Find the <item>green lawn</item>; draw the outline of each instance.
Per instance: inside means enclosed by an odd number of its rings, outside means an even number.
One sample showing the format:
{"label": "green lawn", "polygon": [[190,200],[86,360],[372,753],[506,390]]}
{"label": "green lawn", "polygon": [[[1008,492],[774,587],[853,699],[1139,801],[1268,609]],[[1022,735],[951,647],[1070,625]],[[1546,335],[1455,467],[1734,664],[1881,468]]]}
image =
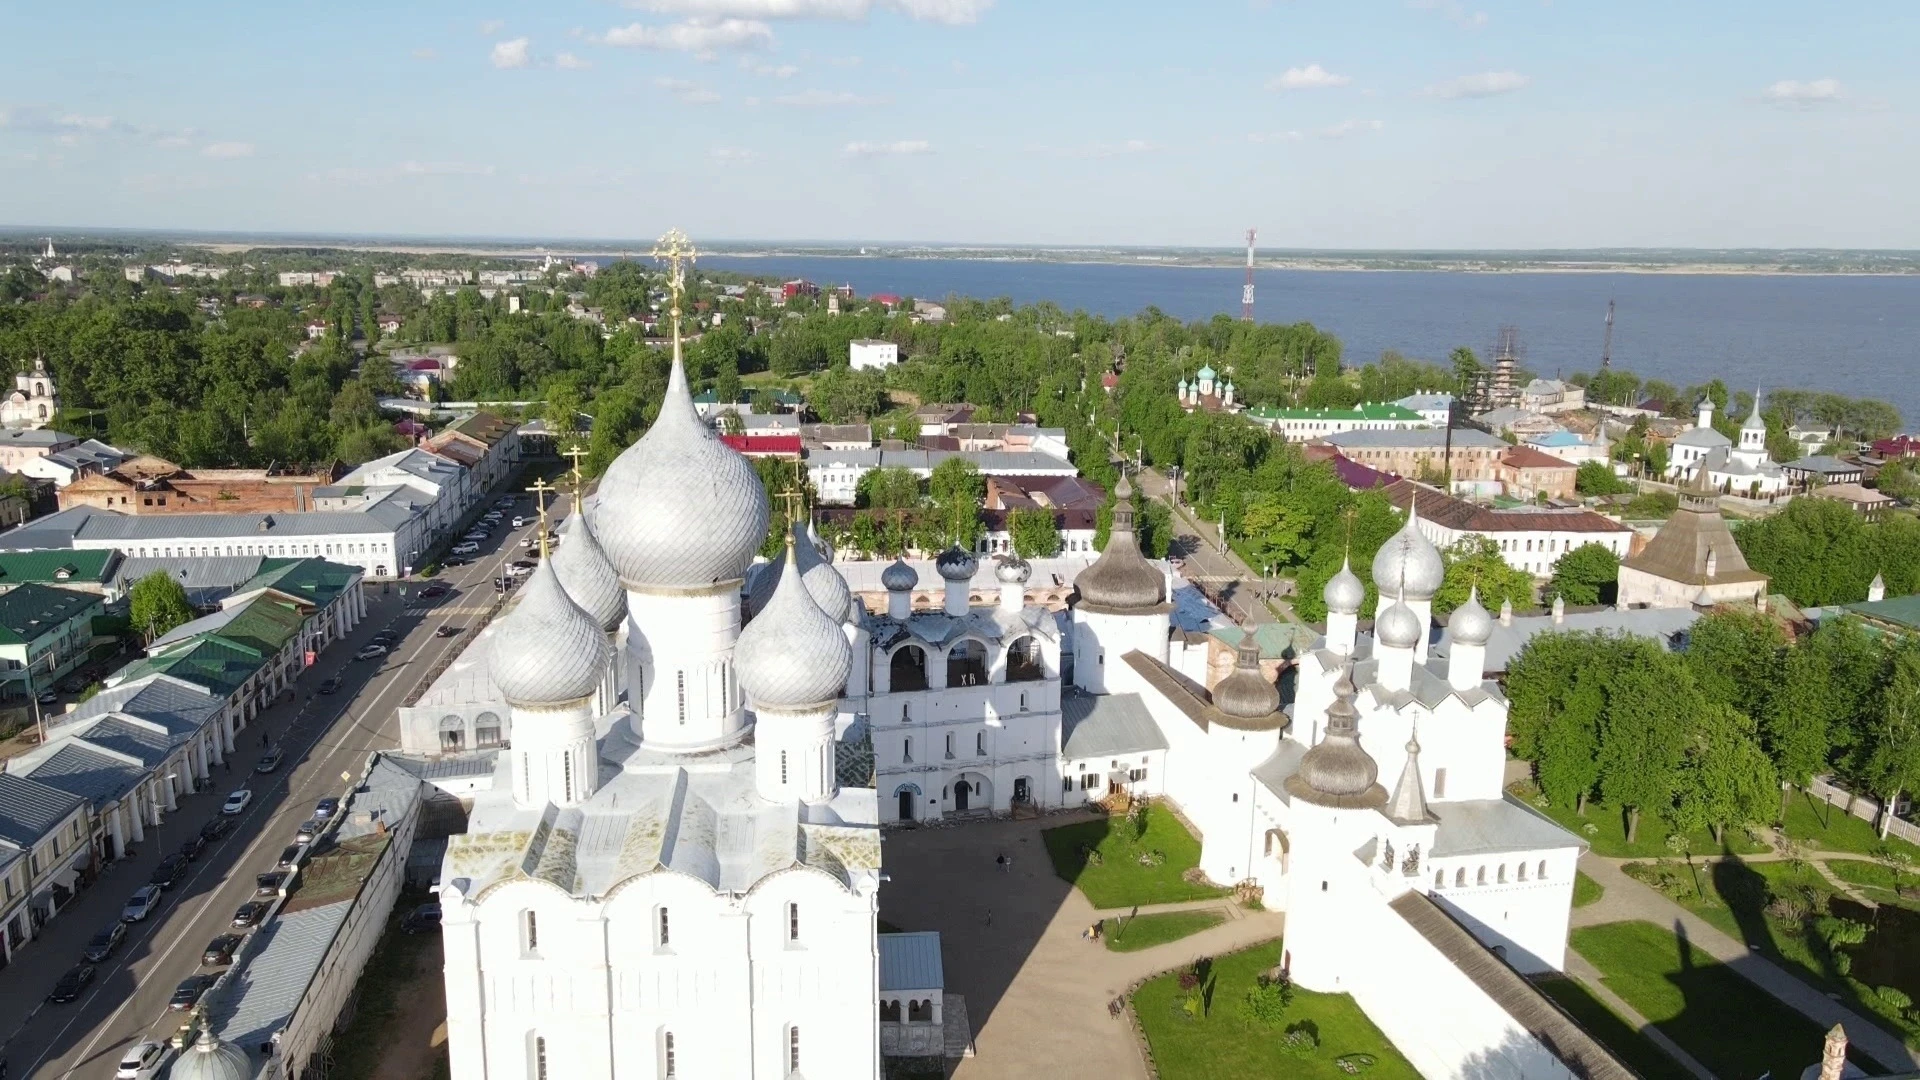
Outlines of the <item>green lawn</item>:
{"label": "green lawn", "polygon": [[1576,879],[1572,902],[1572,906],[1576,908],[1583,907],[1598,901],[1604,896],[1605,888],[1582,872],[1576,870]]}
{"label": "green lawn", "polygon": [[1785,832],[1792,839],[1824,850],[1860,854],[1875,854],[1883,850],[1903,851],[1920,859],[1920,847],[1892,837],[1882,840],[1870,823],[1846,812],[1844,806],[1830,806],[1803,791],[1795,791],[1789,801]]}
{"label": "green lawn", "polygon": [[[1419,1075],[1347,995],[1319,994],[1297,989],[1280,1030],[1250,1029],[1239,1015],[1238,1004],[1259,976],[1279,963],[1278,941],[1215,958],[1211,968],[1212,990],[1210,1010],[1199,1020],[1190,1020],[1177,1009],[1183,994],[1176,971],[1145,982],[1132,996],[1133,1005],[1161,1080],[1265,1080],[1272,1077],[1337,1080],[1349,1076],[1334,1064],[1336,1057],[1365,1052],[1377,1060],[1364,1074],[1370,1080],[1415,1080]],[[1305,1022],[1316,1026],[1321,1043],[1317,1053],[1303,1059],[1290,1058],[1279,1050],[1279,1034],[1288,1026]]]}
{"label": "green lawn", "polygon": [[[1149,806],[1146,835],[1136,840],[1131,819],[1111,817],[1046,830],[1042,836],[1057,875],[1080,888],[1095,908],[1108,909],[1209,898],[1227,894],[1224,888],[1189,884],[1181,875],[1197,865],[1201,844],[1172,813],[1158,805]],[[1100,858],[1095,863],[1082,848],[1097,852]]]}
{"label": "green lawn", "polygon": [[1225,922],[1225,915],[1217,910],[1205,910],[1150,913],[1131,918],[1108,919],[1104,928],[1104,941],[1109,950],[1119,952],[1138,951],[1184,938]]}
{"label": "green lawn", "polygon": [[1573,978],[1555,977],[1542,980],[1537,984],[1544,993],[1577,1021],[1583,1029],[1630,1066],[1645,1080],[1693,1080],[1693,1075],[1638,1030],[1599,1000],[1583,985]]}
{"label": "green lawn", "polygon": [[1854,886],[1863,894],[1879,903],[1920,908],[1920,872],[1901,871],[1898,876],[1898,885],[1905,890],[1904,894],[1895,891],[1896,879],[1895,870],[1886,864],[1862,860],[1824,859],[1826,867],[1842,880]]}
{"label": "green lawn", "polygon": [[[1667,837],[1678,830],[1652,813],[1642,813],[1634,843],[1626,841],[1626,814],[1619,808],[1596,802],[1589,804],[1586,816],[1582,817],[1574,809],[1555,806],[1541,807],[1529,798],[1530,792],[1514,792],[1531,805],[1589,843],[1594,853],[1606,857],[1629,858],[1661,858],[1675,854],[1667,845]],[[1725,830],[1726,842],[1737,855],[1770,851],[1768,845],[1750,840],[1740,828]],[[1697,854],[1719,854],[1723,845],[1714,841],[1710,833],[1704,829],[1687,835],[1687,850]]]}
{"label": "green lawn", "polygon": [[1773,1077],[1795,1077],[1820,1056],[1824,1033],[1818,1025],[1791,1009],[1695,947],[1684,947],[1672,933],[1648,922],[1622,922],[1574,929],[1571,936],[1572,947],[1601,970],[1604,984],[1717,1075],[1726,1078],[1753,1078],[1770,1071]]}

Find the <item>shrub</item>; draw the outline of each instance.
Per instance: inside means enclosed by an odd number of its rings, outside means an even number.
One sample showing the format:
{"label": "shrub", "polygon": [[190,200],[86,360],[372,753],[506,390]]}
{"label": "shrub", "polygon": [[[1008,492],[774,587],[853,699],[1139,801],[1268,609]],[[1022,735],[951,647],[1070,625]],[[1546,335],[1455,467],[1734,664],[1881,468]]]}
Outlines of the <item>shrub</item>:
{"label": "shrub", "polygon": [[1305,1022],[1289,1028],[1280,1041],[1279,1048],[1287,1056],[1301,1058],[1312,1056],[1319,1049],[1319,1040],[1316,1034]]}
{"label": "shrub", "polygon": [[1343,1072],[1354,1076],[1371,1068],[1376,1062],[1375,1056],[1364,1053],[1353,1053],[1336,1058],[1334,1064]]}
{"label": "shrub", "polygon": [[1242,1019],[1251,1026],[1256,1025],[1269,1028],[1279,1026],[1292,1002],[1293,992],[1290,981],[1284,977],[1274,979],[1262,978],[1246,992],[1240,1006]]}
{"label": "shrub", "polygon": [[1874,992],[1883,1006],[1897,1015],[1904,1014],[1912,1005],[1911,998],[1904,992],[1894,986],[1879,986]]}

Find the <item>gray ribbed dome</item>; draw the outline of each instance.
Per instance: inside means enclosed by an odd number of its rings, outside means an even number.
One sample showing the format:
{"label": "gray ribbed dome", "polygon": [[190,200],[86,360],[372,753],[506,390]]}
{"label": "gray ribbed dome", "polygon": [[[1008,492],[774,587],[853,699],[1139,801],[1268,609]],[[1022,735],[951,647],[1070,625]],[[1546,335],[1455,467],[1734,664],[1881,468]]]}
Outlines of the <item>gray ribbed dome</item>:
{"label": "gray ribbed dome", "polygon": [[624,584],[637,588],[696,589],[740,579],[766,536],[769,510],[764,488],[751,462],[720,441],[695,412],[689,393],[684,368],[676,352],[665,397],[654,425],[614,461],[602,480],[595,524],[597,538]]}
{"label": "gray ribbed dome", "polygon": [[1417,646],[1424,630],[1416,613],[1401,600],[1396,600],[1381,612],[1375,621],[1374,632],[1377,643],[1383,647],[1401,649],[1412,649]]}
{"label": "gray ribbed dome", "polygon": [[1001,582],[1007,584],[1024,584],[1030,579],[1032,572],[1031,564],[1018,556],[1001,560],[996,567],[995,576]]}
{"label": "gray ribbed dome", "polygon": [[203,1027],[196,1042],[185,1050],[170,1066],[166,1074],[168,1080],[251,1080],[255,1072],[246,1053],[238,1047],[216,1039],[210,1028]]}
{"label": "gray ribbed dome", "polygon": [[1165,598],[1163,574],[1146,561],[1139,549],[1133,529],[1134,515],[1130,500],[1131,488],[1123,471],[1116,489],[1108,543],[1098,559],[1078,576],[1075,582],[1083,602],[1096,608],[1124,612],[1157,607]]}
{"label": "gray ribbed dome", "polygon": [[1326,711],[1327,725],[1322,740],[1303,754],[1297,774],[1288,780],[1287,789],[1293,795],[1318,804],[1340,806],[1382,806],[1387,794],[1376,784],[1378,765],[1359,744],[1357,728],[1358,715],[1353,703],[1356,692],[1352,679],[1352,666],[1350,662],[1343,667],[1334,687],[1335,698]]}
{"label": "gray ribbed dome", "polygon": [[609,658],[609,646],[603,629],[567,596],[549,560],[542,563],[530,577],[516,606],[502,618],[491,639],[490,676],[511,705],[536,707],[568,704],[591,696],[601,683]]}
{"label": "gray ribbed dome", "polygon": [[555,572],[568,596],[606,631],[618,628],[627,613],[625,590],[593,533],[591,525],[584,512],[568,516],[561,526],[562,543],[550,556]]}
{"label": "gray ribbed dome", "polygon": [[1238,647],[1235,668],[1215,686],[1212,692],[1213,705],[1219,710],[1232,716],[1248,719],[1259,719],[1273,714],[1281,705],[1278,689],[1260,671],[1258,646],[1252,631],[1245,631]]}
{"label": "gray ribbed dome", "polygon": [[891,592],[899,592],[910,591],[917,587],[919,580],[918,572],[901,558],[897,558],[881,572],[881,580],[883,587]]}
{"label": "gray ribbed dome", "polygon": [[[796,524],[792,530],[796,564],[816,604],[835,622],[845,621],[853,604],[850,588],[826,557],[810,526]],[[756,615],[768,604],[785,572],[786,560],[782,558],[766,564],[752,577],[747,600],[749,613]]]}
{"label": "gray ribbed dome", "polygon": [[1376,554],[1372,566],[1373,582],[1382,597],[1391,594],[1418,602],[1430,600],[1444,581],[1444,566],[1438,550],[1418,531],[1417,504],[1410,504],[1408,519],[1402,529],[1384,543]]}
{"label": "gray ribbed dome", "polygon": [[742,631],[735,645],[734,669],[741,688],[756,709],[793,710],[828,705],[839,697],[852,667],[852,650],[838,623],[817,605],[798,567],[794,543],[790,543],[781,576],[763,611]]}
{"label": "gray ribbed dome", "polygon": [[946,581],[970,581],[977,568],[977,559],[973,554],[954,544],[937,556],[935,562],[936,572]]}
{"label": "gray ribbed dome", "polygon": [[1468,601],[1453,612],[1448,621],[1448,634],[1453,643],[1468,645],[1485,645],[1490,638],[1493,628],[1492,618],[1479,600],[1476,585],[1471,588]]}
{"label": "gray ribbed dome", "polygon": [[1328,580],[1323,590],[1323,600],[1328,611],[1346,614],[1357,614],[1365,602],[1365,585],[1351,569],[1350,561],[1343,558],[1343,564],[1339,572]]}

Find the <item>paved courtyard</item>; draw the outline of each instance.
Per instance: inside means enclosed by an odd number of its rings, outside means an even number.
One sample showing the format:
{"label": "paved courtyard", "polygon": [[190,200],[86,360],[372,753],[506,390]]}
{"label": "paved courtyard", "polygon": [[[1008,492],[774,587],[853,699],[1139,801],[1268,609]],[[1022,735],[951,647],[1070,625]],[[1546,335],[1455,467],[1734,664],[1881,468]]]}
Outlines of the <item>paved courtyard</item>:
{"label": "paved courtyard", "polygon": [[[890,832],[885,841],[886,871],[892,879],[881,888],[880,917],[900,930],[936,930],[942,932],[947,990],[964,996],[974,1029],[976,1056],[959,1063],[954,1080],[1017,1078],[1133,1080],[1147,1075],[1127,1021],[1109,1016],[1106,1004],[1143,976],[1280,936],[1285,922],[1277,912],[1249,912],[1226,900],[1155,906],[1142,911],[1203,907],[1221,908],[1228,921],[1192,937],[1135,953],[1115,953],[1080,936],[1095,919],[1127,912],[1099,912],[1076,890],[1054,874],[1040,835],[1043,829],[1087,819],[1093,815],[1060,815],[1025,821],[983,821],[948,827]],[[1003,853],[1013,858],[1010,872],[1002,872],[994,860]]]}

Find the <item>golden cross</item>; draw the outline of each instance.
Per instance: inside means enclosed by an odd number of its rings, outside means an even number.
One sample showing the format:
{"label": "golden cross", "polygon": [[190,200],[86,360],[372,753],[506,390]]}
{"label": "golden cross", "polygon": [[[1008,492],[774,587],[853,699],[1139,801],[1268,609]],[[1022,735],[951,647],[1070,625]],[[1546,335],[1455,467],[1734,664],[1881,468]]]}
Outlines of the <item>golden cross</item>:
{"label": "golden cross", "polygon": [[545,494],[560,490],[553,485],[546,483],[545,478],[540,478],[527,490],[536,494],[539,537],[539,550],[543,561],[548,557],[549,549],[547,515]]}
{"label": "golden cross", "polygon": [[685,285],[685,269],[695,262],[698,253],[687,235],[677,228],[673,228],[662,236],[651,251],[651,256],[668,267],[667,282],[672,298],[672,315],[677,319],[680,313],[680,301]]}
{"label": "golden cross", "polygon": [[589,452],[577,443],[564,452],[563,456],[571,458],[573,462],[572,470],[573,486],[572,498],[574,514],[582,513],[584,481],[581,462],[584,457],[589,456]]}
{"label": "golden cross", "polygon": [[787,503],[787,517],[789,528],[796,520],[796,503],[804,500],[802,494],[793,487],[789,487],[779,495]]}

